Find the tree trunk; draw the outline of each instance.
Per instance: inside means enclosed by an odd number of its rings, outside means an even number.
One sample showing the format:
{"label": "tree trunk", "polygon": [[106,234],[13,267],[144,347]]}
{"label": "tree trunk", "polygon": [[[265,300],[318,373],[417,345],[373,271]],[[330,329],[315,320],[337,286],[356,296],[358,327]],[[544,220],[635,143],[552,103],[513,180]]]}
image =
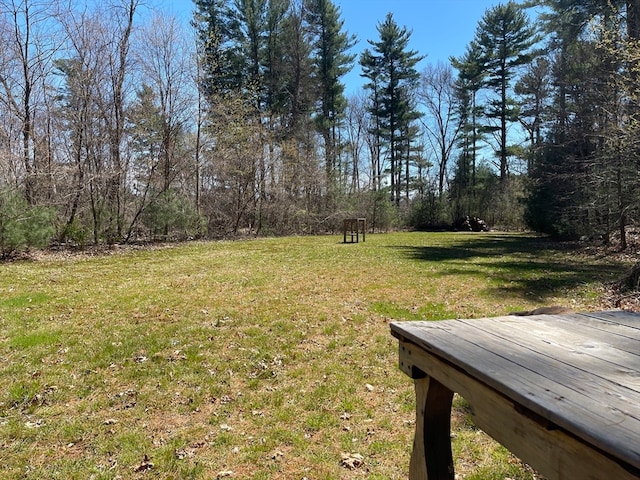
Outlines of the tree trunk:
{"label": "tree trunk", "polygon": [[626,211],[623,194],[623,181],[621,169],[622,168],[618,167],[617,172],[617,180],[619,216],[620,249],[621,251],[625,251],[627,249],[626,226]]}
{"label": "tree trunk", "polygon": [[640,40],[640,0],[627,0],[627,30],[628,34],[631,39]]}

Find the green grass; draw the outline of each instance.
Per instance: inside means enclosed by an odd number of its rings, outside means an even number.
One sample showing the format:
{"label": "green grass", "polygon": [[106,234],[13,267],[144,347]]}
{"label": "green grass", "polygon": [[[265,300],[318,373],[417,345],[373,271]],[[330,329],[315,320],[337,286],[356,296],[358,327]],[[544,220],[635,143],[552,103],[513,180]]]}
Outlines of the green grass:
{"label": "green grass", "polygon": [[[521,234],[447,234],[401,233],[368,236],[365,243],[344,245],[338,236],[266,239],[238,242],[195,243],[152,249],[128,250],[102,255],[43,255],[37,260],[0,264],[0,479],[113,479],[117,478],[212,479],[232,471],[230,478],[281,479],[406,478],[413,433],[414,401],[412,382],[397,369],[397,344],[388,332],[390,320],[434,320],[490,316],[552,303],[584,310],[600,308],[601,285],[620,276],[628,266],[577,254],[543,239]],[[497,478],[532,479],[534,474],[469,423],[463,402],[456,401],[454,450],[462,478],[485,480]],[[362,454],[365,463],[353,471],[341,464],[342,454]]]}

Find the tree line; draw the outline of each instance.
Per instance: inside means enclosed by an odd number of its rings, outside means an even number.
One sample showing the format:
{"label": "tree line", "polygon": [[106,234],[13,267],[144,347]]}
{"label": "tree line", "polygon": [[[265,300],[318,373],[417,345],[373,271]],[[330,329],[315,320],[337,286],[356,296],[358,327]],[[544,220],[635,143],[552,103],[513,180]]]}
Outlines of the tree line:
{"label": "tree line", "polygon": [[[464,55],[419,69],[427,54],[410,49],[411,29],[397,24],[391,12],[377,24],[378,38],[368,39],[360,56],[351,52],[359,40],[345,29],[341,13],[332,0],[194,0],[194,13],[188,26],[166,13],[152,11],[138,0],[113,0],[87,5],[37,0],[0,0],[0,110],[0,249],[4,255],[25,246],[50,243],[96,244],[169,239],[326,232],[338,229],[344,216],[367,217],[374,230],[397,227],[446,228],[465,216],[481,217],[496,226],[533,229],[557,235],[597,235],[607,239],[617,231],[623,240],[638,218],[638,124],[640,0],[540,0],[499,4],[485,12]],[[357,68],[365,82],[363,90],[347,96],[343,76]]]}

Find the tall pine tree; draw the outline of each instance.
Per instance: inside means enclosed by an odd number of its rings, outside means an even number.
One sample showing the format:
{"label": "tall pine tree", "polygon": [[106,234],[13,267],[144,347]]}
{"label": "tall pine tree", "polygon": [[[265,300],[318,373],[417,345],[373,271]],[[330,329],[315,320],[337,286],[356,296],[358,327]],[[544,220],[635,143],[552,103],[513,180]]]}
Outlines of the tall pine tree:
{"label": "tall pine tree", "polygon": [[533,58],[531,49],[538,41],[535,29],[530,23],[526,14],[515,2],[510,1],[506,4],[500,4],[488,10],[479,23],[475,38],[476,42],[482,50],[484,65],[486,87],[495,92],[495,96],[490,102],[487,117],[496,120],[499,124],[493,128],[497,135],[498,145],[496,153],[499,159],[500,180],[504,181],[508,173],[508,159],[510,155],[510,150],[508,142],[508,126],[517,120],[518,109],[511,96],[511,84],[517,73],[518,68],[531,62]]}
{"label": "tall pine tree", "polygon": [[363,71],[362,75],[370,81],[364,86],[372,93],[371,113],[375,119],[376,133],[386,148],[390,161],[391,199],[399,206],[403,183],[402,176],[408,169],[402,169],[404,162],[409,162],[406,145],[409,140],[406,135],[412,131],[409,127],[410,123],[416,119],[418,114],[412,92],[419,78],[416,66],[424,57],[419,55],[417,51],[408,49],[411,33],[406,27],[399,27],[390,12],[383,22],[376,25],[380,37],[378,41],[367,40],[373,50],[366,49],[361,55],[360,61]]}
{"label": "tall pine tree", "polygon": [[239,64],[240,60],[237,45],[237,21],[235,13],[226,0],[194,0],[196,9],[192,23],[197,33],[200,52],[202,59],[203,73],[200,86],[209,100],[216,96],[225,95],[237,90],[242,74]]}
{"label": "tall pine tree", "polygon": [[456,83],[456,93],[458,105],[458,112],[462,125],[459,137],[461,150],[456,169],[455,183],[458,195],[466,195],[468,189],[473,190],[476,184],[477,156],[479,142],[484,135],[479,123],[483,108],[478,103],[478,94],[484,83],[485,73],[483,69],[482,53],[478,44],[472,41],[468,46],[463,56],[456,58],[451,58],[452,65],[459,71]]}
{"label": "tall pine tree", "polygon": [[328,182],[331,187],[339,168],[340,145],[338,139],[338,129],[343,119],[347,103],[344,94],[345,85],[340,81],[343,76],[351,70],[355,56],[348,53],[349,49],[355,45],[356,38],[343,30],[344,22],[340,17],[340,11],[331,0],[306,0],[307,19],[312,36],[313,42],[314,73],[317,91],[317,101],[315,122],[324,142],[325,164]]}

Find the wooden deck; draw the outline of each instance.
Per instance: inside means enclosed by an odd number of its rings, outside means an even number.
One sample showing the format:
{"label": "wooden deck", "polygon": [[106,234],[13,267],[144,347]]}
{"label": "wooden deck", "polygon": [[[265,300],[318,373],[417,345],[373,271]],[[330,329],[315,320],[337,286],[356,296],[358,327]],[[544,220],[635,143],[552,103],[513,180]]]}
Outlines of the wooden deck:
{"label": "wooden deck", "polygon": [[450,449],[449,428],[452,392],[458,392],[472,405],[476,424],[549,479],[587,479],[600,480],[640,478],[640,315],[626,312],[602,312],[587,314],[546,315],[432,322],[400,322],[391,324],[392,334],[400,340],[400,367],[415,381],[417,400],[416,435],[410,468],[410,479],[454,479]]}

